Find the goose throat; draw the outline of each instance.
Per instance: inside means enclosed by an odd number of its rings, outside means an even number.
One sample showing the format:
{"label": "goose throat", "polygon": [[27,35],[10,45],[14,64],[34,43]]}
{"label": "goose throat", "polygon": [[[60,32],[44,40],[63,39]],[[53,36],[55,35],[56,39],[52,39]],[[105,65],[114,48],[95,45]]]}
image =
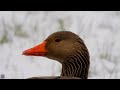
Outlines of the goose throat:
{"label": "goose throat", "polygon": [[77,55],[71,57],[66,60],[64,60],[64,62],[62,64],[62,71],[61,76],[72,77],[76,77],[84,79],[87,79],[88,77],[89,65],[90,61],[89,63],[89,58],[86,58],[89,56],[85,56],[79,53],[75,54]]}

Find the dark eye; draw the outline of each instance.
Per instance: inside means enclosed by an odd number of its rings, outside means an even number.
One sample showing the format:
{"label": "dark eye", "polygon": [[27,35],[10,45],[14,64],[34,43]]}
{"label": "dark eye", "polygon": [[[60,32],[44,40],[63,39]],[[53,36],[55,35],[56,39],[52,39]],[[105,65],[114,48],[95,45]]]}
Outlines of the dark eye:
{"label": "dark eye", "polygon": [[62,40],[58,39],[55,39],[55,42],[60,42]]}

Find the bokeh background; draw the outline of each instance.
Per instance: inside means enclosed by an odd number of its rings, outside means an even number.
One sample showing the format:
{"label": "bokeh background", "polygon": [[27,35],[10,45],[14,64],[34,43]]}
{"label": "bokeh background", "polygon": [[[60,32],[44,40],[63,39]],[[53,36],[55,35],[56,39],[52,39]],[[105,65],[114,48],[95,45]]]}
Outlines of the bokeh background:
{"label": "bokeh background", "polygon": [[120,77],[120,23],[120,12],[118,11],[0,11],[0,76],[4,74],[4,78],[9,79],[23,79],[35,76],[56,76],[60,75],[61,69],[61,64],[60,64],[56,61],[51,60],[47,58],[41,57],[28,57],[21,55],[24,50],[34,46],[40,43],[48,37],[46,36],[48,36],[54,32],[64,30],[71,31],[77,34],[83,39],[87,46],[90,54],[90,62],[89,79],[119,79]]}

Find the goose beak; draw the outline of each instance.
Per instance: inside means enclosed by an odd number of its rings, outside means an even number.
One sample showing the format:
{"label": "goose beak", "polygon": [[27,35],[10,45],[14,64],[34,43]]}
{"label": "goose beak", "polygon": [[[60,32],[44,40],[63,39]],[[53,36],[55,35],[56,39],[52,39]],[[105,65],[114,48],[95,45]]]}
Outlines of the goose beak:
{"label": "goose beak", "polygon": [[23,51],[22,55],[31,56],[45,56],[47,54],[46,45],[47,42],[45,40],[44,42],[32,48],[28,49],[24,51]]}

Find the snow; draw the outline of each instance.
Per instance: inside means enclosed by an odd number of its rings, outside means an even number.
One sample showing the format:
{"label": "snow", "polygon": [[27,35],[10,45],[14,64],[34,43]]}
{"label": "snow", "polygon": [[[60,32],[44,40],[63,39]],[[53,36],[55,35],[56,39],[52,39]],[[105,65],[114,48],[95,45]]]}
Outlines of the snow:
{"label": "snow", "polygon": [[[56,61],[48,59],[49,58],[39,57],[27,57],[22,55],[22,52],[26,49],[34,46],[42,42],[46,37],[54,32],[61,30],[59,20],[63,20],[65,29],[73,32],[77,34],[85,41],[86,45],[87,46],[90,53],[90,61],[91,61],[89,73],[89,78],[92,79],[97,79],[95,78],[102,79],[106,79],[108,78],[113,79],[120,78],[120,63],[119,59],[120,55],[120,40],[120,24],[120,12],[118,11],[113,11],[109,12],[105,11],[56,11],[25,11],[21,12],[17,11],[0,11],[0,40],[1,40],[6,30],[8,34],[7,33],[7,37],[11,41],[6,43],[0,44],[0,75],[4,74],[5,78],[14,79],[19,78],[19,79],[32,77],[33,76],[55,76],[60,75],[61,68],[61,64],[60,64]],[[15,35],[15,25],[21,25],[22,31],[23,32],[27,34],[27,37],[24,37]]]}

